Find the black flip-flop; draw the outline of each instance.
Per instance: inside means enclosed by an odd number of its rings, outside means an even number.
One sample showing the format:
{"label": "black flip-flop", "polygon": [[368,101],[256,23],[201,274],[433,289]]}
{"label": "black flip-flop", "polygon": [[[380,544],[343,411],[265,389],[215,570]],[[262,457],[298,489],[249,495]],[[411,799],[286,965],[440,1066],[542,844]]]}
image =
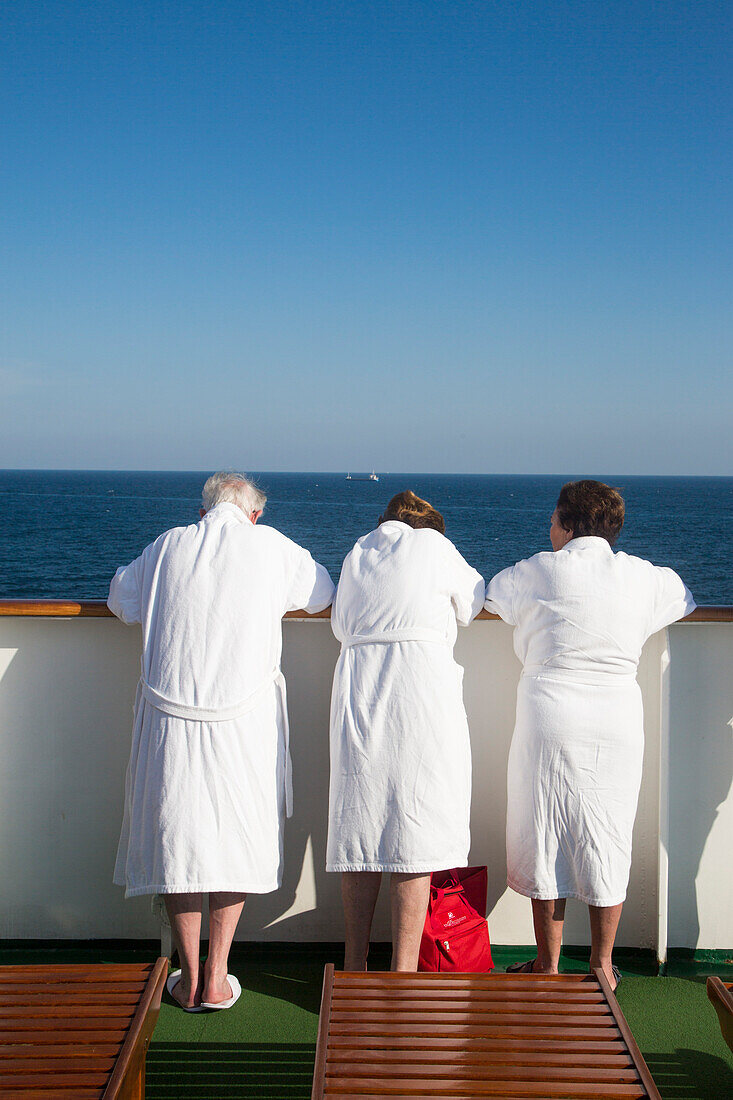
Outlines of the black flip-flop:
{"label": "black flip-flop", "polygon": [[[620,984],[623,976],[621,972],[617,966],[612,964],[612,973],[615,980],[616,984],[614,988],[614,993]],[[589,967],[589,974],[591,971]]]}
{"label": "black flip-flop", "polygon": [[530,974],[534,973],[534,963],[537,961],[536,958],[522,963],[514,963],[506,967],[506,973],[523,974]]}

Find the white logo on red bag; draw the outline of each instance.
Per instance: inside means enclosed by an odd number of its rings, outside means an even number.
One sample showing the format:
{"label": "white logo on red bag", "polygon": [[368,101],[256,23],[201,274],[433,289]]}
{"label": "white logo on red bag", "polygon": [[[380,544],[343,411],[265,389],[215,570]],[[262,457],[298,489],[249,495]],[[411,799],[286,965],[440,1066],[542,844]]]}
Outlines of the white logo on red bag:
{"label": "white logo on red bag", "polygon": [[453,911],[448,911],[447,918],[444,923],[444,927],[453,927],[462,923],[468,918],[465,914],[457,916]]}

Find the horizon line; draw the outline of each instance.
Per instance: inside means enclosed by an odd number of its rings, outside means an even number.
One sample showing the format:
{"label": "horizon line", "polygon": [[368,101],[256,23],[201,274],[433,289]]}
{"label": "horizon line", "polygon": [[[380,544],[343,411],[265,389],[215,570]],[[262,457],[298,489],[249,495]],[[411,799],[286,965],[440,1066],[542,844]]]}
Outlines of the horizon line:
{"label": "horizon line", "polygon": [[[19,467],[0,467],[0,473],[77,473],[142,474],[185,474],[208,475],[214,470],[210,467],[195,468],[115,467],[55,467],[51,466],[35,467]],[[398,470],[394,471],[376,471],[379,477],[416,477],[420,476],[465,477],[567,478],[581,479],[591,475],[574,472],[494,472],[416,470]],[[354,467],[335,470],[297,469],[259,469],[252,467],[248,469],[242,468],[237,471],[257,476],[274,474],[296,476],[343,476],[346,481],[346,473],[365,474],[371,472]],[[733,474],[717,473],[625,473],[604,473],[603,477],[618,478],[713,478],[727,480],[733,479]],[[235,472],[235,466],[222,466],[218,470]]]}

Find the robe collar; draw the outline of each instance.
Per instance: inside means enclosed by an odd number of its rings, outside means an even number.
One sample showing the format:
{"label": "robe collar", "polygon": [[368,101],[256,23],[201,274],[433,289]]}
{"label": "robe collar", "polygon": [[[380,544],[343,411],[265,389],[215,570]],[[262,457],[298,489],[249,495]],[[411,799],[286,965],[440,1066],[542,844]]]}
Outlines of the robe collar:
{"label": "robe collar", "polygon": [[206,513],[205,520],[208,516],[219,515],[226,515],[231,516],[236,519],[241,523],[247,522],[251,522],[242,510],[236,505],[230,502],[220,502]]}
{"label": "robe collar", "polygon": [[583,536],[571,539],[562,549],[567,551],[585,549],[595,549],[599,551],[613,553],[613,549],[605,538],[598,536]]}

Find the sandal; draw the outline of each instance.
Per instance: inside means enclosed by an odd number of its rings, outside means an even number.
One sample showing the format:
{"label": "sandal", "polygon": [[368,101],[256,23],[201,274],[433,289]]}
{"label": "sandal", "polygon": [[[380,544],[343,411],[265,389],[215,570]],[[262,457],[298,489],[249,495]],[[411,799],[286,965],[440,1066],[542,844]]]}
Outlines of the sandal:
{"label": "sandal", "polygon": [[[614,987],[613,992],[615,992],[621,982],[623,976],[621,972],[617,966],[612,964],[612,973],[616,983]],[[592,971],[589,967],[589,973]]]}
{"label": "sandal", "polygon": [[230,986],[231,994],[229,998],[219,1002],[201,1002],[202,1009],[223,1010],[231,1008],[237,1001],[241,995],[241,986],[237,978],[231,974],[227,974],[227,980]]}
{"label": "sandal", "polygon": [[506,973],[521,974],[530,974],[534,973],[534,965],[536,961],[536,958],[522,963],[514,963],[506,967]]}
{"label": "sandal", "polygon": [[166,988],[174,1003],[185,1012],[194,1013],[198,1013],[202,1011],[201,1005],[187,1006],[182,1005],[173,995],[173,989],[180,983],[181,977],[181,970],[179,969],[171,972],[166,981]]}

